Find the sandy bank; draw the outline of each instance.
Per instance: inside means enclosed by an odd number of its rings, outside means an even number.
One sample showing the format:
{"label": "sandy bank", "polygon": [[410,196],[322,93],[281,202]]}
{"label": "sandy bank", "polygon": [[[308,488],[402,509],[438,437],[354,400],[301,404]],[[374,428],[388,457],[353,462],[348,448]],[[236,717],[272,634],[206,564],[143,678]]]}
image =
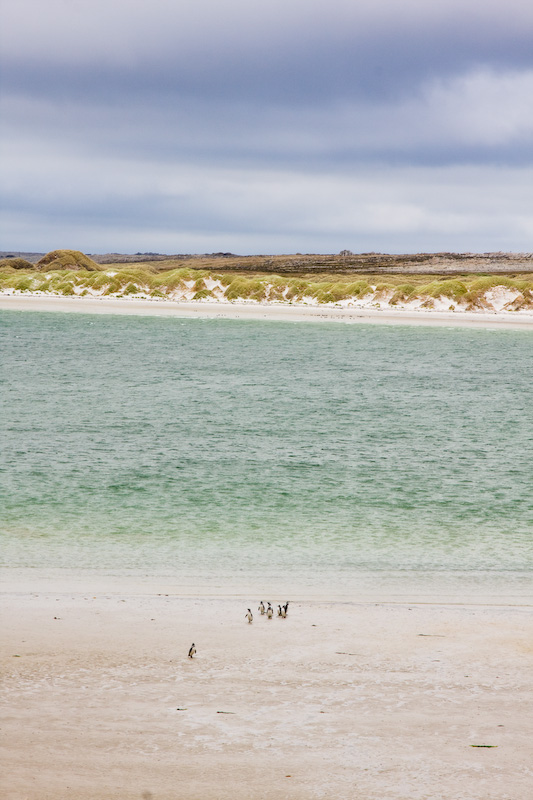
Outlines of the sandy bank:
{"label": "sandy bank", "polygon": [[533,315],[520,312],[447,312],[432,310],[378,309],[326,306],[210,302],[181,302],[118,298],[67,297],[24,294],[2,294],[0,298],[0,309],[9,310],[55,312],[72,312],[96,314],[115,314],[259,320],[288,321],[315,321],[375,324],[394,324],[451,326],[512,329],[533,329]]}
{"label": "sandy bank", "polygon": [[[261,618],[256,611],[259,598],[186,598],[170,595],[45,593],[10,593],[5,597],[2,660],[4,709],[2,734],[3,796],[7,800],[127,800],[151,797],[155,800],[247,800],[251,798],[309,800],[313,798],[368,800],[504,800],[529,800],[533,775],[530,756],[533,712],[533,615],[530,607],[291,602],[287,620]],[[247,604],[256,614],[252,626],[244,620]],[[192,640],[199,648],[196,659],[186,659]]]}

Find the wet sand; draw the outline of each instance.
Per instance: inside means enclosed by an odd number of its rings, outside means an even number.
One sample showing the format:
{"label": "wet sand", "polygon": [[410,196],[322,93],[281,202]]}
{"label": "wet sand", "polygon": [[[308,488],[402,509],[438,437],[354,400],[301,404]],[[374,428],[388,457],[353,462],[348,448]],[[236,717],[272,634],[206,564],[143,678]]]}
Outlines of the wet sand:
{"label": "wet sand", "polygon": [[375,324],[395,324],[470,327],[533,330],[533,314],[518,312],[446,312],[433,310],[379,309],[348,307],[291,305],[261,303],[185,302],[116,298],[67,297],[25,294],[16,295],[0,294],[0,309],[25,311],[68,312],[99,314],[114,314],[241,319],[253,320],[337,322]]}
{"label": "wet sand", "polygon": [[[3,675],[2,796],[6,800],[201,800],[313,800],[430,800],[530,800],[533,781],[531,742],[533,735],[533,608],[520,606],[305,601],[293,597],[287,619],[264,619],[256,611],[260,597],[183,597],[173,594],[125,593],[111,587],[109,592],[7,591],[3,601],[2,671]],[[193,640],[199,650],[193,660],[186,657]],[[247,605],[255,614],[251,626],[245,619]],[[276,605],[287,597],[263,597]]]}

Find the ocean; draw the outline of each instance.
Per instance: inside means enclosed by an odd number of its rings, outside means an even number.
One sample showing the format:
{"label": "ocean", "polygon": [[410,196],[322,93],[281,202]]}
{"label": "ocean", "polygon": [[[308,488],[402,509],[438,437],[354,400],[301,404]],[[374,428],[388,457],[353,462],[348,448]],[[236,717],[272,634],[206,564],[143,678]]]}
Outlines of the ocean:
{"label": "ocean", "polygon": [[477,599],[523,603],[532,600],[533,550],[533,332],[527,331],[301,322],[247,321],[0,311],[2,377],[0,490],[2,572],[36,582],[48,576],[89,585],[135,582],[152,590],[180,593],[243,594],[263,588],[283,596],[337,599]]}

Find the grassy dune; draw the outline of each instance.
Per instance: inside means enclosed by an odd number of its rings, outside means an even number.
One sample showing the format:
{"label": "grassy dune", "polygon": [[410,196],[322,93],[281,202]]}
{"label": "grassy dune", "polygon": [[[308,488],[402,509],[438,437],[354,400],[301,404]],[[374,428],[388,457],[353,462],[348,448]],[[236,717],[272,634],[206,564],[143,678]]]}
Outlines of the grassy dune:
{"label": "grassy dune", "polygon": [[198,267],[198,260],[194,260],[194,267],[159,263],[100,265],[77,251],[53,251],[32,267],[6,262],[0,263],[0,291],[43,292],[61,295],[94,296],[133,296],[157,299],[301,303],[324,304],[350,304],[386,307],[412,307],[469,310],[533,310],[533,273],[529,272],[506,275],[490,275],[468,274],[451,276],[430,274],[349,274],[329,272],[316,272],[298,275],[245,271],[219,272]]}

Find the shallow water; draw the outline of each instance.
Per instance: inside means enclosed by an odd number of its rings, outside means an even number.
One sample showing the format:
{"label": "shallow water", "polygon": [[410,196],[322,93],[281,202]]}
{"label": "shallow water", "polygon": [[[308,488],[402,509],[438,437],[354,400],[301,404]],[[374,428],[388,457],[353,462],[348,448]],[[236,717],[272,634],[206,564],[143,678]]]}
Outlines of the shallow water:
{"label": "shallow water", "polygon": [[177,588],[193,585],[238,588],[260,584],[330,596],[397,594],[527,597],[530,593],[533,570],[533,406],[531,396],[533,337],[532,332],[223,320],[79,315],[8,311],[0,314],[3,364],[1,506],[3,566],[45,572],[139,578],[166,582]]}

